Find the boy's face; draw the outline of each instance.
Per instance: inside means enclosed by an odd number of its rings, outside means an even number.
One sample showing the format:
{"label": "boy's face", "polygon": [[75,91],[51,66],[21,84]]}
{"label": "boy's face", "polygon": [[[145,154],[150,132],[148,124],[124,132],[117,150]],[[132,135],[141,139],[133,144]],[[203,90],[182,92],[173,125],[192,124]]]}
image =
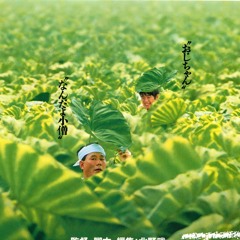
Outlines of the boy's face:
{"label": "boy's face", "polygon": [[141,93],[143,94],[140,94],[142,104],[145,109],[149,110],[152,104],[158,97],[158,94],[155,98],[153,95],[150,95],[146,93]]}

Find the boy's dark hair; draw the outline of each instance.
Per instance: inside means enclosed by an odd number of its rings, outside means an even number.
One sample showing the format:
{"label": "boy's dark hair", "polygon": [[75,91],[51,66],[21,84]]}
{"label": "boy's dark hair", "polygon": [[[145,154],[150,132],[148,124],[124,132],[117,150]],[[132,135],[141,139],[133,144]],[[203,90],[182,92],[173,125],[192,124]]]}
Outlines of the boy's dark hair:
{"label": "boy's dark hair", "polygon": [[155,99],[158,94],[159,94],[159,90],[155,90],[151,92],[139,92],[140,96],[151,96],[152,95]]}
{"label": "boy's dark hair", "polygon": [[[77,151],[77,155],[78,157],[78,152],[83,148],[89,145],[94,144],[98,144],[98,142],[94,142],[90,143],[80,147]],[[86,155],[80,160],[84,161],[85,160],[87,155]]]}

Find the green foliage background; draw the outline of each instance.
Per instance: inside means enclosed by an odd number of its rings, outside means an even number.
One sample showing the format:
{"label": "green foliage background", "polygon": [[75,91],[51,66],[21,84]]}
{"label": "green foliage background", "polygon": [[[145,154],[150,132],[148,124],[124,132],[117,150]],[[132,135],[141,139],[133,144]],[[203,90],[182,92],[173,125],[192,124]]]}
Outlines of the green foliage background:
{"label": "green foliage background", "polygon": [[[239,14],[240,6],[238,2],[217,2],[99,1],[94,2],[62,1],[0,1],[1,14],[0,19],[0,200],[0,239],[69,239],[73,237],[109,237],[113,239],[120,237],[165,237],[172,240],[181,238],[184,233],[199,232],[240,231],[240,117],[239,27],[240,23]],[[65,76],[69,77],[67,89],[69,104],[73,98],[81,99],[88,109],[94,100],[110,104],[124,115],[130,126],[133,143],[130,149],[134,157],[125,163],[116,165],[84,182],[79,169],[72,168],[79,147],[89,141],[89,135],[68,107],[67,112],[69,133],[59,141],[57,131],[60,114],[58,109],[59,83]],[[148,114],[139,108],[139,100],[134,88],[136,80],[141,73],[155,66],[164,66],[169,70],[178,70],[177,77],[163,88],[159,99]],[[190,57],[192,83],[184,90],[180,88],[184,77],[182,45],[188,41],[192,41]],[[115,149],[103,142],[110,163],[115,157]]]}

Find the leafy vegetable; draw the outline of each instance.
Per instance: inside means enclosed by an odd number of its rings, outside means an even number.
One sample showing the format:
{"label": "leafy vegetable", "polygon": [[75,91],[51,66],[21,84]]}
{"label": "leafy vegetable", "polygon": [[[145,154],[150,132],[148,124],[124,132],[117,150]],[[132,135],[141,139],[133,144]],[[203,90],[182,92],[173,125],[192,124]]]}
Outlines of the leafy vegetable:
{"label": "leafy vegetable", "polygon": [[[11,1],[1,0],[0,77],[0,238],[10,240],[20,239],[65,240],[75,237],[92,239],[96,237],[115,239],[120,237],[136,239],[162,237],[175,240],[181,239],[183,234],[194,232],[239,231],[240,158],[239,43],[239,4],[235,2],[216,3],[168,2],[152,1],[140,2],[122,1],[102,2],[60,1],[58,5],[53,1]],[[79,167],[72,170],[78,148],[92,140],[98,140],[106,148],[108,166],[106,170],[86,180],[82,181]],[[66,112],[68,132],[62,139],[58,139],[60,81],[68,77],[66,93],[68,97]],[[183,91],[181,87],[184,76],[182,45],[192,40],[189,64],[191,68],[190,83]],[[160,87],[159,97],[148,111],[141,109],[138,91],[151,91]],[[115,164],[115,148],[128,147],[133,156],[126,161]]]}
{"label": "leafy vegetable", "polygon": [[166,72],[168,71],[164,68],[154,68],[145,72],[141,75],[137,81],[136,87],[136,91],[139,92],[151,92],[157,89],[158,89],[169,81],[176,75],[177,71],[175,70],[171,72]]}
{"label": "leafy vegetable", "polygon": [[124,146],[125,147],[129,147],[131,144],[131,138],[130,129],[127,122],[121,112],[115,109],[109,105],[105,105],[99,102],[94,102],[90,107],[88,111],[84,109],[82,105],[74,98],[72,101],[72,108],[74,112],[79,120],[83,125],[88,133],[100,141],[110,143],[118,147]]}
{"label": "leafy vegetable", "polygon": [[157,108],[151,115],[151,122],[153,127],[162,126],[160,125],[166,124],[170,124],[176,122],[178,118],[184,114],[187,106],[186,105],[183,99],[174,99],[167,102],[160,104]]}

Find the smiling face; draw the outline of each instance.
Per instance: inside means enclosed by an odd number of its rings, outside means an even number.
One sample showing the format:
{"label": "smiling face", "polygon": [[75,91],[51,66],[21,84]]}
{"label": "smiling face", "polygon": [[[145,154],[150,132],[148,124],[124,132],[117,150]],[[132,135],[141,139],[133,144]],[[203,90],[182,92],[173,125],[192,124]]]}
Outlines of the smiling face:
{"label": "smiling face", "polygon": [[153,95],[152,95],[145,93],[141,93],[140,95],[142,104],[145,109],[149,110],[152,104],[158,97],[158,96],[157,94],[155,98]]}
{"label": "smiling face", "polygon": [[102,171],[106,168],[106,160],[103,154],[102,153],[95,152],[87,154],[85,160],[80,161],[80,167],[83,171],[83,176],[84,178],[88,178]]}

